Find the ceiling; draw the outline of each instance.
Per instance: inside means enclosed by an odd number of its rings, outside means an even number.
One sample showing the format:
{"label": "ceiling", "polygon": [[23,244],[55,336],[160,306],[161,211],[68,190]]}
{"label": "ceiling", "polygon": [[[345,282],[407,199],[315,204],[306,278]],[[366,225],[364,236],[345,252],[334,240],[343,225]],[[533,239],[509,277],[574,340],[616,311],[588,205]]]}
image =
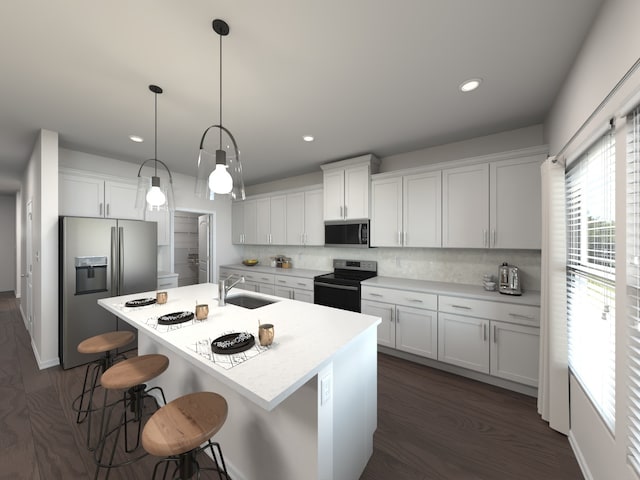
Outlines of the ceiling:
{"label": "ceiling", "polygon": [[[165,90],[158,98],[158,157],[174,171],[195,176],[199,141],[205,127],[218,123],[219,38],[210,25],[214,17],[228,21],[231,32],[223,41],[223,124],[234,134],[240,149],[246,185],[317,171],[320,164],[371,152],[381,157],[543,122],[603,0],[404,0],[400,2],[365,0],[302,2],[298,0],[188,0],[112,0],[92,3],[85,0],[3,0],[0,5],[0,192],[16,191],[40,127],[58,132],[61,147],[138,163],[153,157],[154,99],[147,85],[156,83]],[[461,82],[474,76],[484,79],[478,90],[464,94],[457,89]],[[142,135],[146,142],[136,144],[127,139],[130,134]],[[310,144],[301,139],[306,133],[316,137]]]}

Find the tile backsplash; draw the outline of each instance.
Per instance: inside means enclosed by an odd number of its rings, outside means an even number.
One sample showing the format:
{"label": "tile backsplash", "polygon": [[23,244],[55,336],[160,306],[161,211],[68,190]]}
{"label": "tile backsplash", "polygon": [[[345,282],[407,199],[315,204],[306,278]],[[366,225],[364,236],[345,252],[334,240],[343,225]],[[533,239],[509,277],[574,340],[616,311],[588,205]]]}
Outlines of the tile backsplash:
{"label": "tile backsplash", "polygon": [[505,262],[520,267],[522,283],[524,290],[540,290],[541,268],[541,253],[537,250],[448,249],[380,248],[363,249],[318,247],[272,246],[243,246],[243,258],[259,258],[261,265],[269,265],[270,257],[281,254],[290,257],[294,268],[303,268],[332,271],[332,259],[339,258],[361,260],[374,260],[378,262],[378,275],[394,277],[480,285],[485,274],[490,274],[497,278],[499,264]]}

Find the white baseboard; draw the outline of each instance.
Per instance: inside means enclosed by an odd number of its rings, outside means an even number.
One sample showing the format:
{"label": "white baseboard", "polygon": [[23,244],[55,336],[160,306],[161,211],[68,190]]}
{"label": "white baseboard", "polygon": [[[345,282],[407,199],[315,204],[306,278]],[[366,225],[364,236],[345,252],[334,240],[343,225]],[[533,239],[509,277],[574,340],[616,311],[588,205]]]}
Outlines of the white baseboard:
{"label": "white baseboard", "polygon": [[41,370],[59,365],[60,362],[58,357],[50,359],[44,360],[41,359],[32,338],[31,339],[31,344],[34,355],[39,369]]}
{"label": "white baseboard", "polygon": [[592,475],[589,469],[586,461],[584,455],[583,455],[575,438],[573,435],[572,431],[569,431],[568,439],[571,447],[573,451],[579,466],[585,479],[586,480],[594,480]]}

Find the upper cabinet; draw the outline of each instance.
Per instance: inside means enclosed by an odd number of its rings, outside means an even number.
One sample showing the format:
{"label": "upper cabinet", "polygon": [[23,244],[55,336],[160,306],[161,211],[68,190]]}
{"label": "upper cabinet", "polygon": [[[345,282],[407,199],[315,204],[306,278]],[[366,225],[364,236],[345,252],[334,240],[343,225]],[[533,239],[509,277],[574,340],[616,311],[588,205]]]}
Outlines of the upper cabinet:
{"label": "upper cabinet", "polygon": [[437,171],[394,177],[381,178],[372,180],[371,246],[380,247],[385,246],[392,247],[404,246],[409,247],[441,247],[441,171]]}
{"label": "upper cabinet", "polygon": [[237,244],[270,245],[324,245],[324,221],[322,215],[322,189],[317,189],[287,193],[283,192],[269,196],[262,196],[232,203],[232,243]]}
{"label": "upper cabinet", "polygon": [[544,154],[535,156],[501,161],[491,163],[489,175],[490,193],[489,216],[490,220],[491,248],[521,249],[541,249],[541,181],[540,166],[544,159]]}
{"label": "upper cabinet", "polygon": [[324,245],[323,195],[323,191],[320,189],[308,191],[291,193],[287,195],[286,206],[286,245],[298,245],[319,246]]}
{"label": "upper cabinet", "polygon": [[144,220],[144,209],[135,209],[137,191],[137,183],[123,181],[107,180],[92,176],[73,173],[59,173],[59,215],[130,219]]}
{"label": "upper cabinet", "polygon": [[378,171],[380,160],[370,154],[320,166],[323,170],[324,202],[324,220],[344,220],[369,218],[370,186],[370,175]]}
{"label": "upper cabinet", "polygon": [[487,163],[479,164],[442,170],[442,217],[443,221],[442,242],[442,247],[483,248],[489,247],[488,239],[489,205],[489,167]]}
{"label": "upper cabinet", "polygon": [[541,198],[540,165],[544,158],[543,154],[495,161],[442,170],[442,218],[443,232],[442,247],[471,248],[541,249],[540,229],[541,225]]}

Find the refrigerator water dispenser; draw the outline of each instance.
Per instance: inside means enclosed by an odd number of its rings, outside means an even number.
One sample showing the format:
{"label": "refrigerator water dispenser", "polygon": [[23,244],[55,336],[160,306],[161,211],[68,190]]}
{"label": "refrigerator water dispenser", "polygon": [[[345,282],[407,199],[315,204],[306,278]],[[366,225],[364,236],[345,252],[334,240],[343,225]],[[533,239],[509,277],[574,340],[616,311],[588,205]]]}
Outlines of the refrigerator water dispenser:
{"label": "refrigerator water dispenser", "polygon": [[81,257],[74,257],[76,278],[75,295],[80,295],[93,293],[107,291],[107,256],[83,256]]}

